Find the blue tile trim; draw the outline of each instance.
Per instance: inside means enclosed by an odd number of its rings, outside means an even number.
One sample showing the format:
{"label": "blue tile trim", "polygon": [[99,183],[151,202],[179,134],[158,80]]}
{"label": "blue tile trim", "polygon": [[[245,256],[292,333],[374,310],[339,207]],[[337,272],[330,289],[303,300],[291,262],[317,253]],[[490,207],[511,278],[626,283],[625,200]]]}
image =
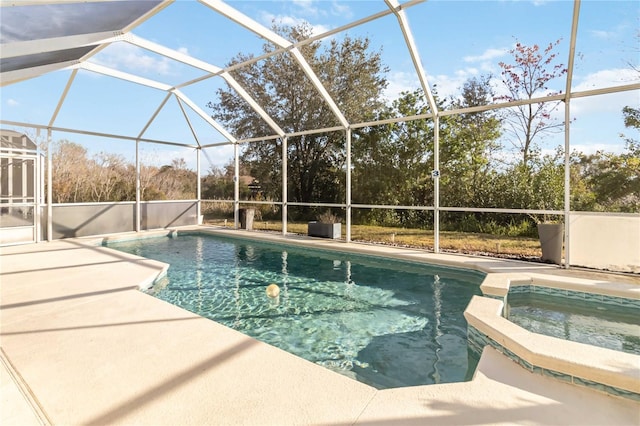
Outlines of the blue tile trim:
{"label": "blue tile trim", "polygon": [[489,298],[498,300],[502,301],[506,298],[506,294],[505,296],[494,295],[488,294],[483,294],[483,296]]}
{"label": "blue tile trim", "polygon": [[470,347],[478,353],[481,353],[483,348],[488,345],[502,353],[513,361],[534,374],[542,375],[548,377],[568,383],[570,383],[612,395],[629,399],[640,402],[640,393],[638,393],[585,379],[565,373],[543,368],[530,363],[508,349],[504,347],[491,338],[470,325],[468,325],[467,335]]}
{"label": "blue tile trim", "polygon": [[572,383],[572,376],[568,374],[563,373],[548,369],[543,369],[542,371],[543,375],[549,377],[563,381],[563,382]]}
{"label": "blue tile trim", "polygon": [[596,389],[609,394],[634,400],[635,401],[640,402],[640,394],[611,386],[602,384],[589,380],[573,376],[573,383],[582,386],[592,389]]}
{"label": "blue tile trim", "polygon": [[531,292],[531,285],[511,285],[508,292],[513,294],[522,293],[527,293]]}
{"label": "blue tile trim", "polygon": [[[636,308],[640,309],[640,299],[636,299],[585,292],[547,287],[535,285],[517,285],[510,287],[508,294],[515,294],[532,293],[580,300],[591,301],[602,303],[609,305]],[[502,300],[501,296],[485,295],[487,297]]]}

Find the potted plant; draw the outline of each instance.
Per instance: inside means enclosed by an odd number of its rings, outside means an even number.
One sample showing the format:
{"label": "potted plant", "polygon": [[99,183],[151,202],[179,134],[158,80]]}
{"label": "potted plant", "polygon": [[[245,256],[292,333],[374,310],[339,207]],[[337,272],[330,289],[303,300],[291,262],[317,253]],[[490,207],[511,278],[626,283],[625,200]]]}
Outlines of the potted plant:
{"label": "potted plant", "polygon": [[331,211],[327,211],[318,216],[318,221],[308,222],[308,235],[310,236],[326,238],[339,239],[341,238],[341,223],[338,217],[334,215]]}
{"label": "potted plant", "polygon": [[562,222],[552,221],[545,215],[542,221],[537,220],[537,226],[539,239],[542,251],[542,260],[551,262],[559,265],[562,263],[564,226]]}

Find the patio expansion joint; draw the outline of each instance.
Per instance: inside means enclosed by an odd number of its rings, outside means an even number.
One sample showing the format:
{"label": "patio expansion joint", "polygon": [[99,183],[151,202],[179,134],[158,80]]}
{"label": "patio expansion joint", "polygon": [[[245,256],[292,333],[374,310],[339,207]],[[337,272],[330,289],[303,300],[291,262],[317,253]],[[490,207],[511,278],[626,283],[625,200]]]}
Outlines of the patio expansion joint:
{"label": "patio expansion joint", "polygon": [[360,419],[364,413],[369,407],[374,398],[377,396],[380,391],[376,389],[376,391],[372,393],[372,394],[365,404],[363,406],[356,418],[352,424],[355,425],[359,423]]}
{"label": "patio expansion joint", "polygon": [[21,395],[22,395],[34,414],[42,425],[52,425],[53,423],[37,398],[29,386],[19,373],[14,367],[4,349],[0,347],[0,361],[8,373],[11,379],[16,386]]}

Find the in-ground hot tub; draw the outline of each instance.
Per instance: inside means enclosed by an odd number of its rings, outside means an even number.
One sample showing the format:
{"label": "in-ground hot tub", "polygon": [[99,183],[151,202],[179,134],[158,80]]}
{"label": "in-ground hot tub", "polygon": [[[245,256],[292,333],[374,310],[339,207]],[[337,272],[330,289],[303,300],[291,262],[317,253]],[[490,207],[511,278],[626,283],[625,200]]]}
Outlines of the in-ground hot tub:
{"label": "in-ground hot tub", "polygon": [[[628,317],[640,317],[640,286],[630,284],[610,283],[540,274],[489,274],[481,286],[483,297],[473,297],[464,314],[468,322],[468,337],[470,344],[478,350],[488,345],[493,347],[529,371],[618,396],[640,401],[640,354],[617,350],[622,347],[637,348],[637,320]],[[567,313],[550,310],[537,318],[537,325],[532,321],[525,325],[533,329],[529,330],[507,319],[510,315],[510,298],[515,299],[516,318],[520,307],[518,299],[531,299],[531,295],[547,304],[552,297],[555,304],[564,305],[572,318],[568,325],[559,318],[567,318]],[[585,340],[585,336],[601,333],[604,325],[619,324],[619,318],[615,321],[592,313],[607,310],[624,319],[621,325],[614,325],[605,339],[612,348],[596,346],[590,340],[583,343],[564,339],[567,334]],[[575,330],[555,337],[540,333],[543,324],[553,323],[556,331],[568,327]],[[592,315],[598,320],[580,319],[575,307],[590,306]]]}
{"label": "in-ground hot tub", "polygon": [[640,309],[631,303],[631,299],[619,298],[607,298],[607,302],[603,302],[603,296],[598,294],[582,294],[575,292],[570,297],[568,291],[546,287],[526,286],[516,286],[510,290],[504,316],[510,321],[532,332],[609,349],[640,355]]}

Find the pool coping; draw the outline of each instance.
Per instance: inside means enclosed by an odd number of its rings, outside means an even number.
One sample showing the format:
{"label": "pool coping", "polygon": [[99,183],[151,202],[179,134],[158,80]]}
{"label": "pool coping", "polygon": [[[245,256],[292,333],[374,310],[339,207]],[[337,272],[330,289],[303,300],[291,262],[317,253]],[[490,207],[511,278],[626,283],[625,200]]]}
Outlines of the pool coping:
{"label": "pool coping", "polygon": [[[558,290],[552,293],[565,296],[580,295],[583,299],[592,294],[611,300],[630,300],[634,306],[640,308],[640,286],[627,283],[606,282],[574,277],[561,277],[533,272],[494,272],[496,265],[481,258],[466,256],[432,255],[426,259],[422,250],[403,249],[390,254],[385,250],[385,257],[473,270],[487,274],[480,287],[484,297],[474,296],[464,313],[468,326],[468,339],[481,353],[484,346],[490,345],[528,371],[583,386],[612,395],[624,397],[640,402],[640,356],[551,337],[530,332],[504,318],[506,302],[510,290],[528,288],[532,291]],[[287,244],[369,255],[382,255],[379,246],[360,244],[355,245],[329,239],[301,238],[297,236],[287,238],[280,235],[249,233],[244,232],[239,238],[282,243],[285,238]],[[218,235],[223,234],[238,238],[237,230],[204,229],[200,227],[170,231],[171,236],[193,233]],[[556,270],[555,266],[544,265],[528,265],[534,270]],[[99,244],[105,244],[124,240],[120,237],[100,239]],[[168,234],[165,230],[154,235],[161,236]],[[504,261],[512,266],[516,262]]]}
{"label": "pool coping", "polygon": [[[161,301],[137,290],[162,273],[163,264],[98,246],[114,235],[71,240],[7,249],[2,256],[2,348],[16,373],[15,384],[29,389],[48,420],[31,423],[81,423],[101,417],[105,403],[118,408],[109,423],[175,423],[218,422],[240,424],[380,424],[404,422],[446,424],[510,424],[519,420],[540,424],[573,423],[638,423],[638,403],[529,373],[490,346],[485,348],[472,382],[376,390]],[[496,271],[514,270],[553,271],[553,267],[498,260],[434,254],[418,250],[394,249],[239,231],[223,231],[231,236],[324,248],[328,247],[382,256],[393,250],[395,257],[478,270],[468,265],[492,266]],[[237,344],[247,349],[227,359],[222,366],[199,363],[193,359],[233,351]],[[143,385],[157,391],[121,401],[123,397]],[[154,338],[174,329],[183,331],[179,341]],[[275,369],[286,365],[286,375],[260,367],[272,363]],[[114,316],[132,326],[114,328]],[[100,274],[95,283],[82,279],[88,273]],[[176,381],[185,365],[189,381]],[[187,227],[177,231],[203,230],[219,232],[211,228]],[[181,340],[191,342],[192,352],[187,351]],[[155,361],[136,366],[136,360]],[[179,359],[179,367],[165,363]],[[96,380],[102,378],[91,387],[86,380]],[[57,327],[71,322],[74,327]],[[102,370],[117,372],[105,376]],[[10,418],[4,409],[2,419]],[[152,236],[147,232],[137,236]]]}

